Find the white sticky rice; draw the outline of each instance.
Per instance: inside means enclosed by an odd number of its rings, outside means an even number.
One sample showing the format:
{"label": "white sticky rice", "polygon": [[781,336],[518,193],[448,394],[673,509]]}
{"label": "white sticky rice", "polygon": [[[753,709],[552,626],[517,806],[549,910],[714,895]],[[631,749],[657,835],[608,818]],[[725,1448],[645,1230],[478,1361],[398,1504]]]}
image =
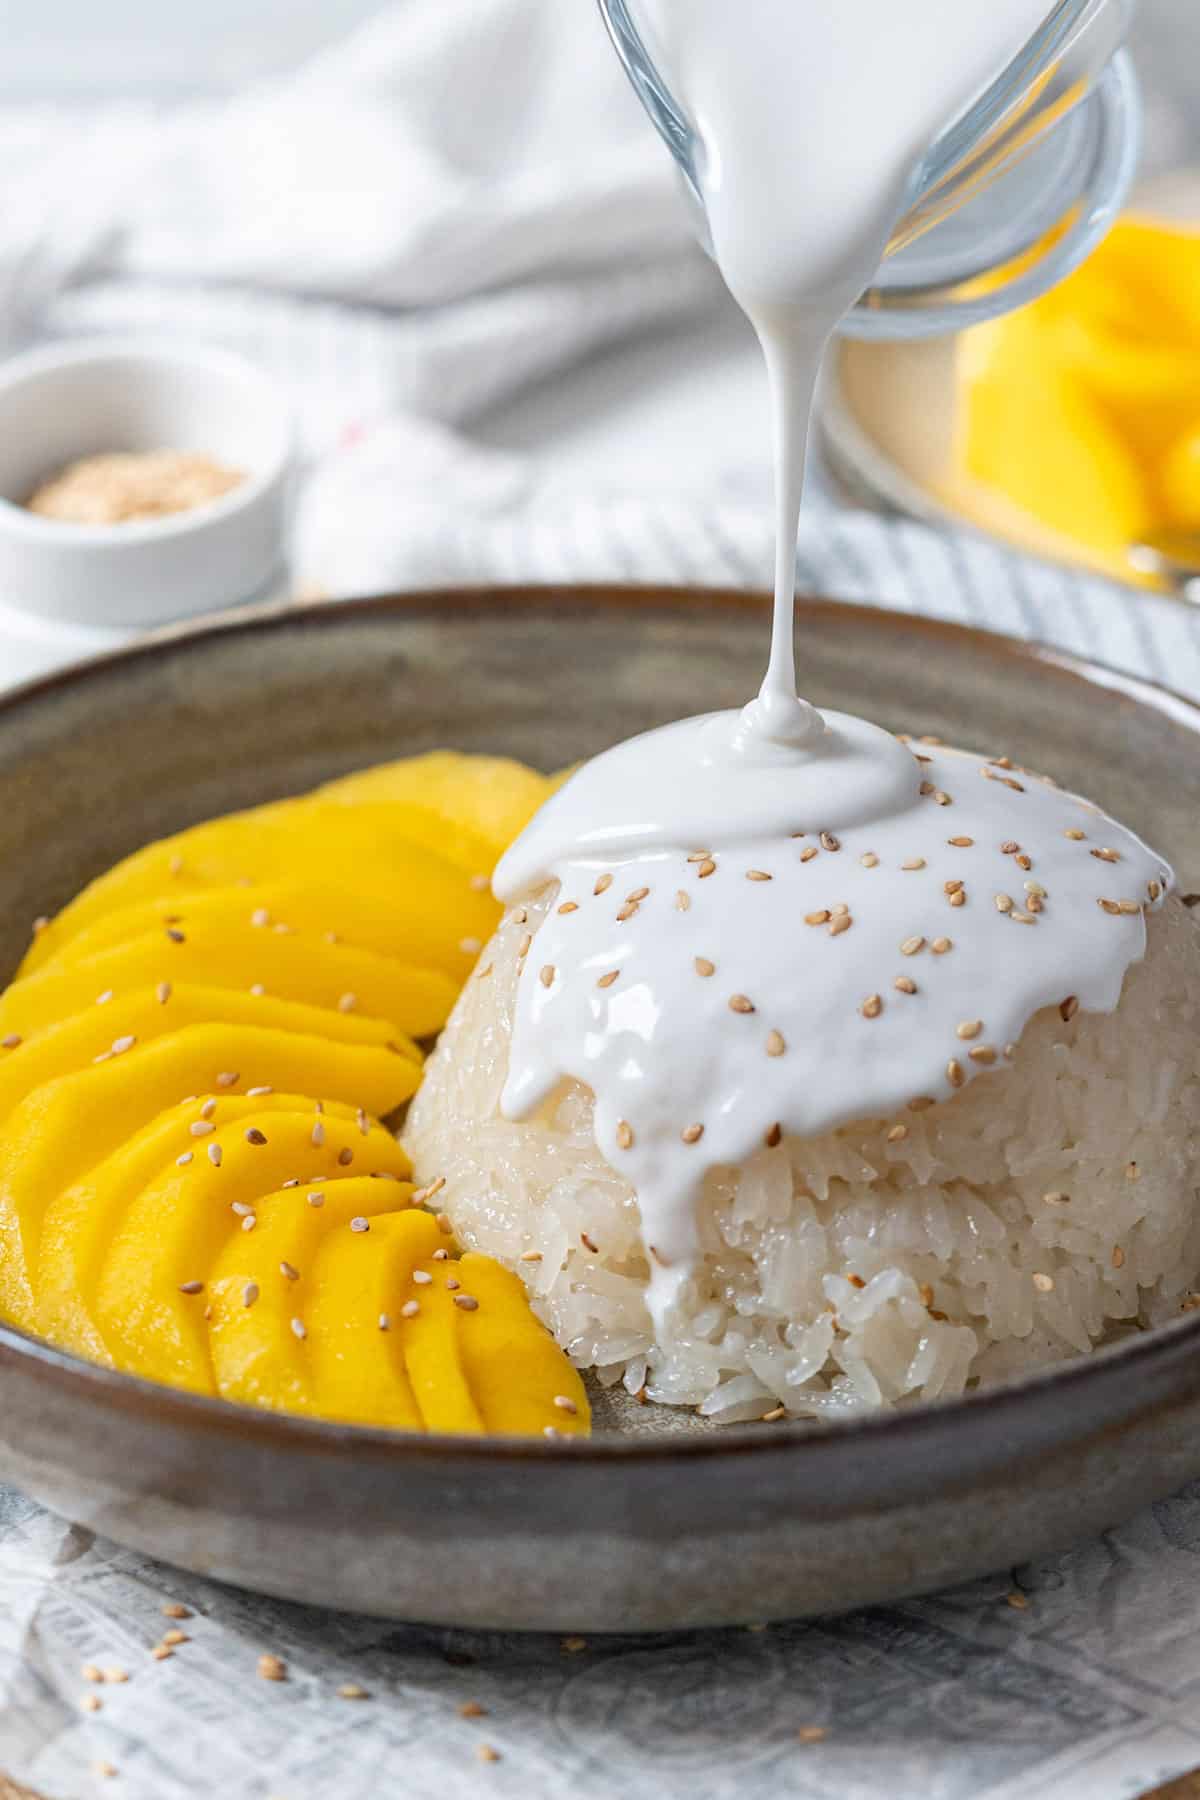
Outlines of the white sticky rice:
{"label": "white sticky rice", "polygon": [[738,1167],[710,1171],[699,1222],[704,1259],[656,1342],[644,1300],[647,1277],[636,1194],[604,1161],[593,1140],[591,1092],[570,1082],[534,1120],[513,1124],[499,1117],[517,973],[514,931],[490,944],[448,1024],[413,1108],[406,1139],[422,1179],[445,1176],[444,1204],[462,1241],[522,1273],[537,1310],[576,1363],[659,1402],[690,1405],[723,1422],[755,1418],[781,1403],[798,1416],[825,1416],[942,1397],[1088,1351],[1113,1333],[1177,1316],[1200,1270],[1200,927],[1177,900],[1148,920],[1148,957],[1131,971],[1117,1013],[1063,1019],[1054,1007],[1031,1020],[1011,1061],[927,1112],[849,1125],[820,1138],[787,1138]]}

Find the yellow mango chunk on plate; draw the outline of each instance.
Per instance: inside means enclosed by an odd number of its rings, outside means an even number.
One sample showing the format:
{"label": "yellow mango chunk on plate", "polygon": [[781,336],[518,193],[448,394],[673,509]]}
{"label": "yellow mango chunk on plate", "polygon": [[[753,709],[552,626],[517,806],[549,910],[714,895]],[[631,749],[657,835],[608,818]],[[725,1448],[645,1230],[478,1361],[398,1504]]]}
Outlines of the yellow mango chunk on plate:
{"label": "yellow mango chunk on plate", "polygon": [[581,1377],[554,1339],[531,1310],[525,1286],[519,1277],[487,1256],[467,1252],[453,1268],[465,1294],[477,1302],[475,1309],[459,1309],[460,1355],[468,1386],[488,1432],[505,1435],[545,1435],[552,1430],[562,1435],[587,1435],[590,1428],[590,1407]]}
{"label": "yellow mango chunk on plate", "polygon": [[[251,1116],[279,1112],[302,1113],[311,1121],[314,1101],[308,1097],[270,1092],[251,1095],[221,1094],[204,1103],[193,1100],[164,1111],[51,1200],[42,1221],[36,1270],[34,1327],[42,1336],[91,1359],[111,1363],[112,1359],[92,1318],[93,1296],[115,1224],[122,1217],[130,1198],[182,1155],[193,1159],[199,1144],[189,1129],[205,1109],[214,1125],[223,1126]],[[328,1101],[325,1113],[354,1118],[354,1109]]]}
{"label": "yellow mango chunk on plate", "polygon": [[[429,1259],[414,1269],[409,1289],[399,1295],[399,1326],[408,1378],[426,1431],[480,1435],[486,1430],[463,1359],[459,1327],[461,1310],[455,1303],[455,1292],[446,1282],[459,1280],[454,1263]],[[405,1302],[413,1302],[417,1310],[409,1316],[402,1310]]]}
{"label": "yellow mango chunk on plate", "polygon": [[[0,1054],[0,1123],[17,1103],[35,1087],[188,1027],[218,1023],[316,1036],[335,1042],[385,1049],[392,1045],[415,1062],[420,1053],[403,1039],[390,1022],[250,994],[247,990],[173,983],[163,999],[159,988],[136,988],[114,993],[112,999],[64,1016],[37,1029],[37,1008],[15,1002],[0,1028],[11,1045],[20,1028],[20,1041]],[[0,1005],[0,1016],[17,990],[11,987]],[[240,1077],[238,1069],[220,1072]]]}
{"label": "yellow mango chunk on plate", "polygon": [[427,1035],[443,1023],[456,990],[443,973],[308,936],[253,926],[243,902],[237,912],[184,926],[168,925],[80,960],[65,958],[14,983],[0,1000],[0,1032],[34,1032],[51,1020],[93,1005],[98,994],[188,981],[214,988],[230,988],[257,997],[256,991],[321,1009],[356,1010],[391,1022],[400,1034]]}
{"label": "yellow mango chunk on plate", "polygon": [[[379,1249],[378,1215],[390,1217],[411,1198],[412,1186],[364,1178],[346,1178],[313,1188],[307,1185],[270,1195],[257,1202],[255,1230],[232,1235],[215,1262],[206,1292],[210,1304],[209,1343],[217,1392],[225,1399],[244,1404],[303,1413],[328,1412],[320,1402],[322,1382],[314,1372],[314,1357],[325,1363],[321,1262],[326,1242],[372,1238],[373,1248]],[[340,1296],[359,1317],[358,1377],[372,1397],[376,1423],[417,1424],[415,1409],[405,1379],[397,1408],[392,1370],[393,1348],[378,1324],[383,1304],[369,1292],[370,1282],[360,1278],[349,1294]],[[414,1240],[429,1247],[437,1229],[427,1214],[415,1213],[424,1223]],[[355,1263],[359,1278],[374,1259],[367,1253]],[[351,1220],[366,1220],[372,1232],[351,1231]],[[338,1337],[344,1328],[340,1314],[332,1319],[331,1328]]]}
{"label": "yellow mango chunk on plate", "polygon": [[488,845],[493,864],[543,804],[551,789],[546,777],[513,759],[437,751],[366,769],[325,785],[317,791],[319,799],[358,806],[368,803],[418,807],[458,827],[469,829]]}
{"label": "yellow mango chunk on plate", "polygon": [[314,941],[366,952],[443,977],[442,986],[455,994],[472,966],[476,953],[471,944],[489,936],[500,909],[489,895],[475,891],[456,877],[452,889],[425,887],[417,876],[385,884],[376,879],[356,878],[343,889],[326,880],[278,880],[250,888],[239,886],[196,890],[183,895],[140,900],[108,912],[64,942],[60,949],[39,964],[39,974],[91,957],[123,943],[164,929],[169,919],[183,935],[260,919],[258,929],[270,931],[281,925],[308,944]]}
{"label": "yellow mango chunk on plate", "polygon": [[436,1249],[447,1242],[430,1214],[410,1208],[370,1219],[368,1232],[340,1229],[322,1238],[305,1304],[314,1410],[322,1416],[346,1422],[419,1430],[424,1422],[408,1373],[400,1308],[413,1292],[412,1275],[418,1265],[452,1270],[454,1263],[428,1263]]}
{"label": "yellow mango chunk on plate", "polygon": [[[346,890],[346,906],[353,910],[352,890],[365,883],[373,889],[415,888],[426,935],[407,950],[398,927],[392,944],[393,954],[425,960],[420,945],[428,941],[448,956],[463,935],[487,936],[498,911],[488,894],[472,883],[491,869],[468,870],[440,856],[433,846],[409,841],[401,833],[402,808],[387,805],[347,806],[306,800],[292,801],[218,819],[150,845],[123,860],[90,884],[35,936],[19,973],[25,974],[42,965],[72,937],[109,912],[145,901],[173,903],[207,888],[290,881],[318,889]],[[322,928],[337,930],[337,913],[325,917]]]}
{"label": "yellow mango chunk on plate", "polygon": [[196,1391],[215,1392],[204,1318],[206,1284],[214,1264],[247,1215],[233,1212],[293,1181],[306,1191],[345,1177],[379,1173],[405,1179],[411,1172],[409,1161],[389,1132],[365,1119],[360,1123],[322,1113],[264,1114],[217,1127],[196,1141],[193,1160],[182,1168],[173,1163],[130,1199],[115,1227],[97,1286],[93,1313],[104,1341],[119,1367]]}
{"label": "yellow mango chunk on plate", "polygon": [[218,1093],[220,1074],[237,1070],[243,1089],[267,1084],[281,1091],[331,1097],[381,1117],[413,1094],[420,1079],[420,1065],[388,1048],[256,1027],[206,1024],[189,1027],[32,1090],[0,1124],[0,1313],[22,1324],[34,1319],[31,1271],[36,1268],[41,1222],[50,1199],[148,1122],[187,1094]]}

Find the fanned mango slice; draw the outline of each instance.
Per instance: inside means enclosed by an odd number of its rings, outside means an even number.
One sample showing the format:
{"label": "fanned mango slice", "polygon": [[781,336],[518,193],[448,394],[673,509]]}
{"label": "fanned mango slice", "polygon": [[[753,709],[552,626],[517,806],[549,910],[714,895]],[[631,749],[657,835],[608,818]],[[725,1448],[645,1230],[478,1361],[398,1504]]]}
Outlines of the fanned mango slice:
{"label": "fanned mango slice", "polygon": [[[389,805],[351,806],[297,800],[219,819],[149,845],[96,879],[36,935],[19,973],[27,974],[56,954],[69,939],[107,913],[143,901],[175,901],[197,891],[291,880],[314,885],[357,887],[356,870],[376,889],[418,885],[425,941],[449,956],[463,935],[487,936],[499,912],[485,891],[489,868],[466,870],[441,857],[428,845],[410,842],[400,834],[401,809]],[[424,961],[424,951],[407,946],[397,927],[392,949]],[[336,929],[336,919],[325,916],[324,929]]]}
{"label": "fanned mango slice", "polygon": [[383,803],[398,808],[419,807],[449,823],[477,834],[489,847],[493,864],[546,800],[551,790],[546,778],[521,763],[506,758],[471,755],[449,751],[436,751],[367,769],[337,780],[316,791],[320,799],[345,804]]}
{"label": "fanned mango slice", "polygon": [[459,1331],[460,1309],[455,1303],[456,1293],[445,1284],[458,1279],[454,1265],[429,1259],[413,1272],[413,1282],[403,1300],[416,1302],[417,1312],[408,1316],[401,1310],[399,1323],[408,1378],[426,1431],[481,1435],[486,1429],[463,1361]]}
{"label": "fanned mango slice", "polygon": [[487,1256],[468,1252],[453,1268],[464,1292],[479,1303],[474,1310],[460,1310],[459,1322],[461,1361],[470,1389],[488,1432],[506,1435],[545,1435],[552,1430],[563,1435],[587,1435],[590,1427],[590,1408],[581,1378],[550,1333],[531,1311],[525,1287],[520,1278]]}
{"label": "fanned mango slice", "polygon": [[112,1240],[96,1289],[94,1316],[102,1336],[119,1367],[195,1391],[214,1392],[204,1316],[206,1283],[213,1265],[233,1233],[244,1230],[243,1217],[231,1209],[250,1205],[291,1181],[306,1192],[350,1174],[382,1172],[403,1179],[411,1173],[409,1161],[389,1132],[365,1119],[361,1123],[314,1112],[306,1114],[264,1114],[221,1125],[197,1143],[192,1161],[182,1168],[172,1164],[132,1198],[120,1220],[114,1221]]}
{"label": "fanned mango slice", "polygon": [[[183,1155],[194,1156],[198,1145],[189,1128],[207,1112],[214,1125],[223,1126],[256,1114],[280,1112],[301,1113],[311,1120],[314,1102],[308,1097],[272,1093],[198,1098],[168,1109],[137,1132],[111,1154],[51,1200],[42,1222],[36,1275],[36,1314],[31,1323],[41,1335],[94,1360],[111,1363],[112,1359],[92,1318],[92,1300],[115,1221],[121,1217],[130,1196],[140,1192],[158,1172]],[[354,1109],[329,1101],[326,1115],[354,1117]]]}
{"label": "fanned mango slice", "polygon": [[[454,995],[475,960],[475,944],[489,936],[500,910],[490,896],[457,882],[451,891],[435,884],[430,893],[419,877],[399,879],[390,885],[356,877],[350,886],[340,890],[325,880],[280,880],[249,888],[238,886],[196,890],[186,894],[143,899],[108,912],[69,939],[39,966],[39,974],[91,957],[124,942],[164,930],[169,919],[183,935],[259,918],[263,932],[284,924],[305,943],[339,944],[445,977],[443,984]],[[462,925],[462,935],[451,942],[448,930]],[[440,910],[431,917],[431,904]]]}
{"label": "fanned mango slice", "polygon": [[237,912],[186,928],[170,925],[78,961],[69,958],[13,983],[0,1002],[0,1028],[5,1033],[33,1032],[52,1020],[94,1006],[98,994],[186,981],[252,994],[252,990],[323,1009],[356,1010],[392,1022],[399,1032],[426,1036],[443,1022],[454,987],[440,971],[414,967],[352,947],[252,926],[244,901]]}
{"label": "fanned mango slice", "polygon": [[389,1049],[255,1027],[209,1024],[190,1027],[32,1090],[0,1125],[0,1313],[22,1323],[35,1318],[30,1271],[36,1269],[42,1217],[52,1197],[110,1154],[120,1143],[184,1095],[219,1092],[219,1074],[238,1071],[243,1089],[269,1084],[281,1091],[328,1096],[382,1116],[411,1096],[420,1080],[419,1064]]}
{"label": "fanned mango slice", "polygon": [[369,1232],[335,1231],[323,1238],[316,1259],[307,1307],[313,1404],[319,1415],[341,1421],[421,1430],[423,1421],[408,1374],[400,1308],[413,1293],[412,1274],[419,1264],[452,1271],[453,1262],[428,1263],[435,1250],[447,1243],[430,1214],[409,1208],[371,1219]]}
{"label": "fanned mango slice", "polygon": [[[216,1261],[207,1291],[210,1303],[209,1342],[217,1390],[226,1400],[294,1412],[325,1412],[312,1364],[322,1338],[320,1265],[329,1239],[348,1242],[356,1250],[371,1236],[374,1251],[380,1246],[375,1229],[379,1214],[425,1221],[418,1240],[429,1249],[438,1232],[427,1213],[392,1213],[412,1195],[411,1185],[348,1177],[313,1190],[307,1186],[274,1194],[256,1203],[257,1228],[231,1237]],[[379,1343],[382,1302],[368,1296],[364,1270],[379,1260],[366,1250],[355,1261],[357,1279],[349,1299],[362,1321],[356,1361],[365,1385],[378,1401],[365,1416],[379,1423],[419,1424],[405,1379],[395,1405],[392,1342]],[[351,1220],[367,1220],[372,1232],[350,1231]],[[307,1334],[301,1339],[295,1320]]]}
{"label": "fanned mango slice", "polygon": [[[184,1028],[209,1023],[250,1026],[320,1037],[329,1041],[386,1048],[391,1046],[414,1062],[420,1055],[389,1022],[253,995],[248,991],[174,984],[162,1000],[157,989],[133,989],[35,1030],[0,1057],[0,1121],[32,1088]],[[24,1005],[1,1028],[10,1034],[18,1020],[27,1033],[36,1010]],[[238,1069],[220,1072],[241,1078]],[[225,1083],[232,1088],[240,1084],[235,1080]]]}

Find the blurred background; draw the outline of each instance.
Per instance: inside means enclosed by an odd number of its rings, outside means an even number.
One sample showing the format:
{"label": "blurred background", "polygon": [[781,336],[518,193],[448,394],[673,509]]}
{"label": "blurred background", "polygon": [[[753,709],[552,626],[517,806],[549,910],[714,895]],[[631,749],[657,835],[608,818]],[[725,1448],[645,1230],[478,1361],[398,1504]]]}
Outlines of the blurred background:
{"label": "blurred background", "polygon": [[[0,334],[8,350],[100,332],[164,333],[245,351],[277,378],[298,420],[301,478],[289,584],[304,593],[346,593],[475,576],[631,575],[759,583],[770,569],[769,461],[763,380],[751,334],[692,241],[667,160],[624,84],[590,0],[214,0],[186,9],[145,0],[0,0]],[[1071,281],[1019,331],[984,326],[973,341],[853,350],[831,369],[813,496],[826,509],[801,541],[801,579],[907,604],[893,561],[867,537],[831,567],[827,546],[861,514],[899,508],[938,529],[962,520],[1044,559],[1137,583],[1125,544],[1164,522],[1200,530],[1200,192],[1200,7],[1195,0],[1141,0],[1132,46],[1147,102],[1140,202],[1156,229]],[[81,620],[67,639],[0,595],[0,665],[10,680],[108,639]]]}

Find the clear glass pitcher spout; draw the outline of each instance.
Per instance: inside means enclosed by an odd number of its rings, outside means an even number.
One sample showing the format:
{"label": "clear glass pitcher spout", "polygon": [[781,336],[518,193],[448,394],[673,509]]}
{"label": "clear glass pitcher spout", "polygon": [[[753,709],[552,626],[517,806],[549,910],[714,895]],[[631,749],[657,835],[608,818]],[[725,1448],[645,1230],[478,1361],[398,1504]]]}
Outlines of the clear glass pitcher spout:
{"label": "clear glass pitcher spout", "polygon": [[[1121,48],[1135,0],[1056,0],[1036,33],[998,79],[959,118],[949,121],[914,173],[907,203],[875,280],[843,323],[843,331],[860,336],[912,337],[951,330],[990,317],[1037,296],[1082,261],[1108,229],[1133,180],[1140,134],[1140,103],[1132,68]],[[702,243],[708,241],[697,171],[694,129],[646,50],[647,33],[639,29],[640,0],[598,0],[615,49],[642,103],[678,165]]]}

